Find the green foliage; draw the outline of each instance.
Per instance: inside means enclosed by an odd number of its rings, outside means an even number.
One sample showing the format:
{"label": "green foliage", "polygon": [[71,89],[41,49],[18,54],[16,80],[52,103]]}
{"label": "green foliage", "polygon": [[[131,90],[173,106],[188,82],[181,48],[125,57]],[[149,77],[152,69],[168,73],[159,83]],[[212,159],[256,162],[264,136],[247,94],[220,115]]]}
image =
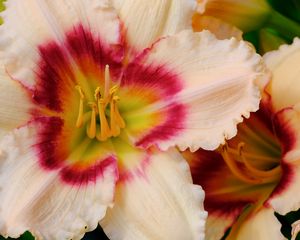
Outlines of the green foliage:
{"label": "green foliage", "polygon": [[[282,225],[281,230],[282,234],[288,239],[291,239],[291,231],[292,229],[291,224],[300,219],[300,209],[297,211],[293,211],[285,215],[281,215],[277,213],[275,213],[275,215]],[[298,234],[296,240],[300,240],[300,234]]]}
{"label": "green foliage", "polygon": [[[19,240],[34,240],[34,238],[29,232],[25,232],[22,236],[17,239]],[[6,238],[0,236],[0,240],[5,240]],[[7,240],[13,240],[13,238],[7,238]]]}

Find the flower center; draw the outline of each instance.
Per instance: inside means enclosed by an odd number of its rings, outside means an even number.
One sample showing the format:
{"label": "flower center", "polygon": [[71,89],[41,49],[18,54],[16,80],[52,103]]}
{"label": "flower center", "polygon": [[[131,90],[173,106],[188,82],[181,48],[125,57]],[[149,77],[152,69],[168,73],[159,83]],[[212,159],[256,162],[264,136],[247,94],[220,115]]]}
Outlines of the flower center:
{"label": "flower center", "polygon": [[97,87],[94,92],[95,101],[87,102],[88,109],[89,109],[86,113],[84,112],[85,106],[84,104],[86,99],[85,95],[80,85],[78,85],[75,87],[79,94],[79,106],[78,115],[76,123],[76,127],[81,128],[86,122],[86,135],[91,139],[95,138],[99,141],[105,141],[109,138],[118,136],[120,133],[122,128],[125,128],[125,122],[121,116],[118,108],[117,103],[120,99],[116,94],[119,86],[115,85],[109,89],[110,78],[109,67],[110,66],[106,65],[105,70],[105,87],[102,95],[99,87]]}
{"label": "flower center", "polygon": [[271,162],[275,160],[272,157],[256,155],[244,151],[245,143],[241,141],[238,145],[237,149],[229,147],[227,143],[219,148],[219,151],[228,167],[232,173],[240,180],[247,183],[252,184],[264,184],[278,181],[280,179],[282,171],[280,165],[270,168],[266,169],[262,169],[255,166],[250,162]]}

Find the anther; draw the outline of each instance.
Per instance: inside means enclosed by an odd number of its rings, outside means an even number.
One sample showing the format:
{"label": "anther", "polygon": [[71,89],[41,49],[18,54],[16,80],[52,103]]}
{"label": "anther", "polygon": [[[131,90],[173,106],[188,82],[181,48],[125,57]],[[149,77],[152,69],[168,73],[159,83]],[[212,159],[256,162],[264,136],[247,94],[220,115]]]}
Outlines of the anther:
{"label": "anther", "polygon": [[110,124],[112,137],[113,135],[114,137],[119,135],[120,133],[120,128],[118,124],[117,125],[116,108],[116,101],[112,99],[110,103]]}
{"label": "anther", "polygon": [[121,128],[125,128],[125,123],[119,112],[119,110],[117,106],[117,103],[115,103],[121,99],[117,96],[114,96],[112,100],[113,101],[115,102],[114,107],[114,111],[116,122],[117,125]]}
{"label": "anther", "polygon": [[92,139],[95,138],[96,134],[96,104],[93,102],[89,103],[89,105],[90,105],[92,109],[91,118],[90,124],[87,129],[87,133],[88,137]]}
{"label": "anther", "polygon": [[80,97],[79,106],[78,115],[76,123],[76,127],[79,128],[82,126],[83,122],[83,104],[85,97],[85,96],[82,89],[79,85],[76,85],[75,88],[79,93]]}
{"label": "anther", "polygon": [[100,123],[100,134],[96,134],[98,135],[96,136],[99,141],[104,141],[111,136],[111,132],[106,118],[105,111],[105,100],[103,99],[98,99],[98,108]]}
{"label": "anther", "polygon": [[100,87],[97,87],[95,91],[94,96],[95,100],[98,101],[101,97]]}

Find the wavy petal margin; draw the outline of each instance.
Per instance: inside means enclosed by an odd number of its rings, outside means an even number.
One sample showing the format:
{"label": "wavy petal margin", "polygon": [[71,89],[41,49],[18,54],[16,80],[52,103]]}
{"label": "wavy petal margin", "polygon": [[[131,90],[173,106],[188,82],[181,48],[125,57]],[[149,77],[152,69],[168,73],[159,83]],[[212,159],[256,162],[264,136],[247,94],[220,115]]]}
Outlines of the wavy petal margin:
{"label": "wavy petal margin", "polygon": [[207,214],[203,208],[204,193],[201,187],[193,184],[191,178],[189,169],[187,164],[180,154],[175,150],[171,150],[166,153],[152,153],[143,175],[133,173],[134,175],[130,181],[121,182],[117,185],[117,189],[114,208],[108,210],[107,215],[100,223],[106,233],[111,239],[118,240],[130,240],[134,239],[145,240],[151,240],[155,239],[166,240],[172,239],[177,240],[187,239],[192,240],[204,240],[204,227]]}

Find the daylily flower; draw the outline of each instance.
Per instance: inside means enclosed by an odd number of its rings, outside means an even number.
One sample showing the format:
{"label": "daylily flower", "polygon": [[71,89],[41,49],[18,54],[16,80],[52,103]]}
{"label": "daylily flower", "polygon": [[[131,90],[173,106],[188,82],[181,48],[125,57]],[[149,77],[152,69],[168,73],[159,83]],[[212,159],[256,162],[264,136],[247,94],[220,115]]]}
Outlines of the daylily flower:
{"label": "daylily flower", "polygon": [[25,1],[9,0],[2,15],[4,23],[0,26],[0,61],[1,65],[0,86],[0,127],[6,134],[0,141],[0,234],[16,237],[28,229],[39,239],[80,239],[86,231],[94,229],[99,222],[110,239],[204,239],[204,226],[206,215],[202,205],[204,194],[200,186],[193,185],[188,165],[175,147],[196,150],[200,147],[213,150],[226,139],[236,135],[236,124],[258,108],[260,95],[257,85],[265,84],[265,69],[260,57],[245,43],[234,39],[219,41],[210,32],[193,33],[191,29],[191,18],[197,3],[191,0],[149,1],[121,0],[111,2],[107,0],[29,0]]}
{"label": "daylily flower", "polygon": [[[264,58],[273,75],[272,80],[266,89],[259,111],[252,113],[250,117],[238,126],[238,135],[215,151],[198,150],[195,154],[187,151],[183,154],[189,161],[191,168],[194,183],[201,184],[206,194],[204,206],[208,213],[206,232],[208,240],[220,239],[230,227],[230,232],[226,239],[243,240],[285,239],[280,231],[281,225],[274,215],[275,211],[283,215],[300,207],[299,183],[300,175],[300,111],[299,80],[300,40],[296,38],[292,45],[284,45],[279,50],[266,54]],[[300,229],[294,226],[294,235]]]}

